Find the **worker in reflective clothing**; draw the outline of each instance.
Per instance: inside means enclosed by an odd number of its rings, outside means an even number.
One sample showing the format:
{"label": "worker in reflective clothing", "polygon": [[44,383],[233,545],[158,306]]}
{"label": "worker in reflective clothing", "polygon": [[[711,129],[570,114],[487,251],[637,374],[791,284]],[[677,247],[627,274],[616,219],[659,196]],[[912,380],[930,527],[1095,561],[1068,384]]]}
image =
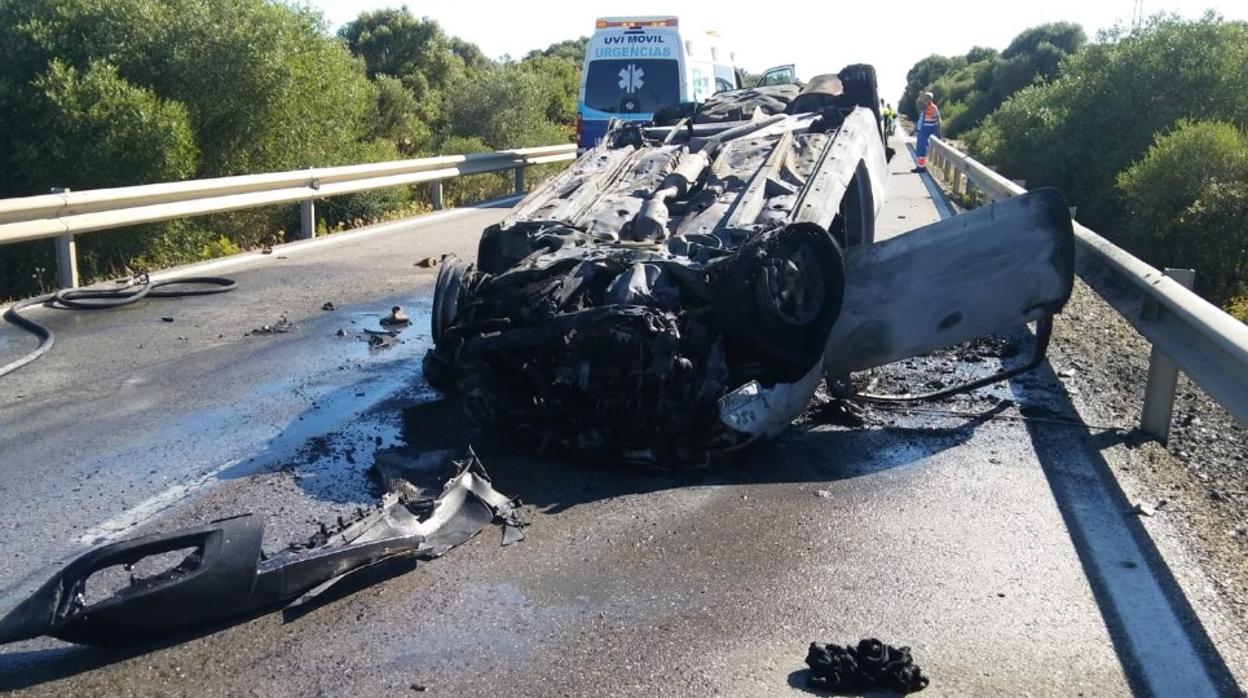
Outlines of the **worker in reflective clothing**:
{"label": "worker in reflective clothing", "polygon": [[895,128],[896,113],[890,104],[881,99],[881,113],[883,124],[884,134],[886,138],[892,136]]}
{"label": "worker in reflective clothing", "polygon": [[942,136],[940,111],[934,101],[934,95],[930,92],[925,92],[921,99],[919,113],[916,136],[916,148],[917,166],[913,172],[925,172],[926,158],[929,140],[932,135]]}

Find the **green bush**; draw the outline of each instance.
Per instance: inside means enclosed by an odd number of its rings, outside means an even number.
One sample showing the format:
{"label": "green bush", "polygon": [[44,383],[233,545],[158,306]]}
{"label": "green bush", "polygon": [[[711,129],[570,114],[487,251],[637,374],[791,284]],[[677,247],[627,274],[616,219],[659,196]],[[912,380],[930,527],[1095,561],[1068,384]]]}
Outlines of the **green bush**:
{"label": "green bush", "polygon": [[1080,217],[1095,228],[1112,233],[1122,218],[1121,201],[1114,193],[1117,175],[1146,151],[1156,135],[1182,119],[1225,119],[1243,126],[1248,119],[1248,29],[1243,23],[1227,22],[1209,14],[1196,22],[1169,17],[1156,17],[1137,30],[1110,32],[1063,62],[1059,77],[1049,83],[1030,86],[1016,93],[965,138],[977,158],[992,163],[1011,176],[1026,179],[1029,185],[1049,185],[1061,188],[1073,205],[1079,206]]}
{"label": "green bush", "polygon": [[[511,171],[458,177],[443,181],[443,194],[445,206],[454,206],[482,201],[506,195],[514,189],[514,176]],[[476,136],[450,136],[443,141],[439,148],[438,154],[450,155],[489,152],[496,150]]]}
{"label": "green bush", "polygon": [[377,75],[374,82],[377,88],[376,111],[369,120],[368,140],[382,140],[393,144],[398,153],[405,157],[412,157],[428,148],[433,138],[432,129],[423,116],[421,108],[412,92],[398,79],[387,75]]}
{"label": "green bush", "polygon": [[[0,198],[44,193],[53,186],[81,189],[377,161],[568,142],[572,130],[584,39],[561,42],[518,63],[490,61],[474,44],[446,35],[434,20],[415,18],[406,8],[365,12],[331,37],[320,14],[303,5],[272,0],[0,0]],[[81,267],[87,281],[124,271],[166,266],[280,241],[298,226],[298,206],[287,204],[84,235],[79,244]],[[328,231],[427,209],[427,186],[355,194],[318,202],[318,219]],[[39,241],[0,247],[0,297],[28,295],[47,288],[55,274],[51,243]],[[449,203],[474,201],[511,192],[510,172],[447,181]],[[558,165],[530,171],[529,182]]]}
{"label": "green bush", "polygon": [[196,169],[197,149],[184,104],[163,100],[151,91],[122,80],[115,67],[102,61],[92,61],[84,72],[55,59],[46,72],[33,80],[35,108],[41,115],[42,138],[36,142],[19,142],[11,156],[13,165],[31,180],[81,189],[182,179],[191,176]]}
{"label": "green bush", "polygon": [[[83,189],[358,162],[368,123],[379,107],[377,88],[365,78],[363,64],[338,40],[328,36],[318,13],[263,0],[0,0],[0,198],[45,193],[51,185]],[[205,249],[226,249],[216,242],[224,235],[232,246],[245,247],[297,221],[291,206],[213,216],[190,223],[166,223],[83,236],[80,246],[83,275],[89,279],[140,266],[193,260]],[[53,267],[49,242],[0,248],[0,296],[22,295],[38,288],[21,269]]]}
{"label": "green bush", "polygon": [[448,107],[452,135],[478,138],[494,150],[569,142],[572,133],[567,126],[551,122],[547,117],[551,98],[545,93],[546,83],[540,77],[516,64],[503,64],[486,72],[451,96]]}
{"label": "green bush", "polygon": [[[32,82],[31,109],[40,114],[41,140],[15,143],[8,159],[16,177],[42,184],[43,193],[53,184],[78,189],[184,179],[195,171],[197,151],[185,107],[176,102],[162,100],[149,90],[131,84],[119,76],[115,67],[101,61],[92,61],[83,72],[56,59]],[[184,226],[176,223],[160,223],[84,237],[79,246],[80,270],[88,278],[109,274],[142,257],[158,256],[158,250],[183,233]],[[14,297],[50,286],[56,274],[52,247],[47,241],[0,247],[0,297]]]}
{"label": "green bush", "polygon": [[1210,121],[1198,122],[1180,121],[1172,131],[1159,136],[1144,156],[1117,176],[1116,186],[1128,215],[1120,237],[1127,248],[1146,251],[1147,258],[1156,265],[1197,269],[1197,285],[1213,302],[1224,303],[1237,294],[1248,292],[1248,172],[1248,132],[1229,123]]}
{"label": "green bush", "polygon": [[897,106],[899,112],[914,121],[918,119],[917,103],[923,92],[938,79],[950,73],[967,65],[967,59],[963,57],[949,57],[933,54],[916,63],[907,73],[907,82],[902,96]]}
{"label": "green bush", "polygon": [[902,103],[904,113],[915,116],[915,102],[923,91],[932,91],[942,111],[945,133],[956,137],[975,127],[1011,95],[1036,81],[1046,81],[1057,75],[1062,60],[1080,49],[1087,40],[1081,26],[1066,22],[1057,22],[1029,28],[1014,38],[1002,53],[983,47],[974,47],[963,57],[948,58],[932,56],[922,60],[911,69]]}
{"label": "green bush", "polygon": [[1231,299],[1223,308],[1234,317],[1242,322],[1248,323],[1248,296],[1238,296]]}

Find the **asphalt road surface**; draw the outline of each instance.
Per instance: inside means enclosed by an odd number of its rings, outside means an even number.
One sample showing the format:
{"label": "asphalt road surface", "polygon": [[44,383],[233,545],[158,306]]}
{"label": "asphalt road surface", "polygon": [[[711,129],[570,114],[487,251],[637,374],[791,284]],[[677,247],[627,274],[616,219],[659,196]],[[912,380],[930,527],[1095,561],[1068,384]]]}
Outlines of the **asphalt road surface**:
{"label": "asphalt road surface", "polygon": [[[0,689],[63,695],[351,695],[416,693],[439,695],[775,695],[805,693],[803,660],[810,641],[853,642],[866,636],[909,647],[932,682],[927,695],[1236,695],[1234,680],[1096,453],[1104,433],[1055,421],[1006,419],[997,411],[868,412],[862,427],[849,428],[812,419],[738,461],[710,469],[676,473],[523,456],[497,448],[481,454],[498,490],[523,499],[528,538],[504,549],[493,527],[433,562],[379,572],[375,581],[296,618],[273,612],[159,645],[122,649],[84,648],[44,639],[0,647]],[[435,397],[420,373],[434,270],[414,263],[449,251],[471,258],[480,229],[506,215],[506,204],[448,212],[229,260],[204,271],[237,278],[239,290],[224,296],[152,301],[105,313],[36,311],[59,335],[52,353],[0,383],[0,587],[29,584],[54,564],[91,544],[252,511],[265,517],[271,547],[308,536],[321,523],[377,498],[368,471],[374,450],[401,443],[400,407]],[[938,198],[901,147],[891,167],[889,204],[879,222],[881,238],[936,220]],[[1055,414],[1072,410],[1051,368],[985,393]],[[396,347],[371,351],[362,334],[394,305],[405,306],[417,319]],[[0,364],[31,348],[28,336],[0,327]],[[284,317],[295,326],[287,333],[247,334]],[[922,361],[898,370],[930,371]],[[993,370],[991,359],[969,370]]]}

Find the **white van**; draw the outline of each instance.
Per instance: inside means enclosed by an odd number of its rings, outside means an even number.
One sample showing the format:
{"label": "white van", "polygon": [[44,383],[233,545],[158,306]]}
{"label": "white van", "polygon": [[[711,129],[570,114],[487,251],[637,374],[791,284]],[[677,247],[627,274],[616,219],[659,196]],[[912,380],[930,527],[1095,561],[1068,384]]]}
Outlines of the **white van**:
{"label": "white van", "polygon": [[601,140],[611,119],[649,121],[658,107],[676,105],[683,102],[701,102],[715,93],[741,87],[734,64],[734,57],[715,32],[682,30],[676,16],[612,17],[597,19],[595,31],[588,43],[582,74],[578,105],[578,147],[591,148]]}

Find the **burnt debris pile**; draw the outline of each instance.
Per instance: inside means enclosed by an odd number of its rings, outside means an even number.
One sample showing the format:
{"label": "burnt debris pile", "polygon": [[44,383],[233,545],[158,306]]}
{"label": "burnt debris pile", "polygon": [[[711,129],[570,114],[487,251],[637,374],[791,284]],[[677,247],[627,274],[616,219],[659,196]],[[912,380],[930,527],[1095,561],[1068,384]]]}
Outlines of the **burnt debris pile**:
{"label": "burnt debris pile", "polygon": [[914,662],[909,647],[895,647],[874,639],[862,639],[857,646],[811,643],[806,659],[810,671],[808,683],[812,689],[840,694],[858,694],[875,690],[894,691],[904,693],[921,691],[929,684],[929,680]]}

